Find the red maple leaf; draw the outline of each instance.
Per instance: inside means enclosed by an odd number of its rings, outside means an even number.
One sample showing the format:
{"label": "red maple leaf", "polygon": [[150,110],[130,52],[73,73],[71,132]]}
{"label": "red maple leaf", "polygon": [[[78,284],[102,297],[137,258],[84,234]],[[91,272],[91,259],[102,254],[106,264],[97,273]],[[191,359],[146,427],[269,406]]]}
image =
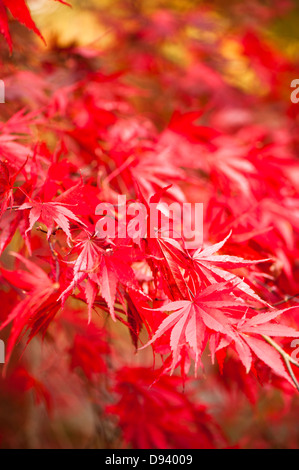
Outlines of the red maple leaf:
{"label": "red maple leaf", "polygon": [[219,255],[215,254],[221,249],[231,234],[231,232],[225,239],[220,242],[202,249],[198,249],[192,256],[192,258],[196,272],[199,274],[199,278],[203,279],[209,283],[228,281],[230,282],[238,280],[237,286],[239,290],[253,300],[266,304],[251,288],[251,287],[238,276],[237,275],[227,271],[226,269],[234,269],[248,267],[262,262],[269,261],[269,259],[255,260],[246,260],[240,257],[227,255]]}
{"label": "red maple leaf", "polygon": [[[10,52],[12,52],[13,46],[8,24],[7,9],[8,9],[14,18],[28,28],[32,30],[45,42],[43,37],[33,20],[29,9],[25,1],[26,0],[0,0],[0,31],[4,36],[10,48]],[[62,0],[55,0],[63,4],[70,5]]]}
{"label": "red maple leaf", "polygon": [[115,415],[119,418],[119,423],[125,442],[137,449],[147,449],[160,448],[164,449],[193,448],[203,448],[208,449],[215,447],[215,439],[225,442],[212,418],[207,412],[205,406],[200,403],[191,403],[191,393],[180,391],[179,387],[182,383],[182,378],[163,375],[158,381],[153,370],[145,367],[135,368],[125,367],[117,371],[116,383],[114,390],[120,398],[117,403],[106,407],[107,413]]}
{"label": "red maple leaf", "polygon": [[14,346],[23,331],[30,331],[27,343],[40,331],[45,332],[51,322],[61,307],[61,303],[58,302],[60,287],[58,283],[52,281],[44,271],[33,262],[16,253],[12,253],[14,256],[22,261],[29,271],[21,270],[8,271],[2,268],[0,270],[2,277],[21,292],[25,291],[26,295],[13,309],[6,320],[0,325],[0,331],[13,321],[13,324],[9,339],[7,351],[7,362],[8,362]]}
{"label": "red maple leaf", "polygon": [[236,298],[232,292],[232,287],[225,283],[221,283],[211,285],[198,294],[192,301],[188,300],[174,301],[154,310],[165,312],[172,312],[160,325],[152,338],[144,347],[148,346],[165,333],[171,330],[170,337],[170,345],[173,357],[172,364],[172,370],[176,367],[181,349],[184,345],[188,344],[195,357],[195,367],[197,371],[199,359],[207,343],[209,337],[208,333],[212,331],[231,336],[233,335],[232,324],[237,321],[231,316],[233,309],[244,307],[244,302]]}
{"label": "red maple leaf", "polygon": [[[283,313],[287,312],[297,307],[292,307],[281,310],[273,310],[259,314],[256,314],[250,318],[243,317],[234,327],[234,332],[232,336],[221,341],[218,350],[234,341],[235,348],[241,361],[244,365],[248,373],[252,365],[252,356],[251,351],[278,375],[284,378],[293,384],[289,375],[287,372],[282,360],[281,355],[277,350],[265,341],[265,336],[276,337],[299,337],[299,331],[286,325],[275,323],[272,321]],[[256,335],[260,336],[257,339]]]}
{"label": "red maple leaf", "polygon": [[63,204],[58,202],[38,202],[32,201],[29,203],[25,203],[20,206],[17,210],[23,210],[30,209],[29,220],[29,226],[26,233],[32,229],[35,222],[39,221],[45,224],[48,229],[47,236],[48,240],[53,231],[54,227],[54,222],[64,231],[67,236],[68,242],[71,238],[70,225],[70,219],[78,223],[85,226],[85,225],[74,213]]}
{"label": "red maple leaf", "polygon": [[77,260],[69,262],[73,264],[73,276],[71,282],[61,295],[62,301],[71,293],[75,286],[86,280],[83,287],[88,305],[89,315],[89,322],[91,318],[91,310],[95,300],[96,296],[100,293],[108,305],[109,311],[113,320],[116,321],[114,307],[117,291],[117,287],[119,283],[134,289],[138,289],[133,270],[129,265],[130,257],[126,249],[117,248],[113,249],[103,240],[85,235],[85,238],[80,240],[74,248],[74,253],[79,252]]}

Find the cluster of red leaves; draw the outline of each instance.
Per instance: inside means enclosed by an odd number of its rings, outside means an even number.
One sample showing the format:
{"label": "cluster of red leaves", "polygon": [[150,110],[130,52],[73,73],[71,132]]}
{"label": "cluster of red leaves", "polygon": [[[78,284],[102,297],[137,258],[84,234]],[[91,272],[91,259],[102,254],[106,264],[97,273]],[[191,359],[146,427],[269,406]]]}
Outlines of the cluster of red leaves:
{"label": "cluster of red leaves", "polygon": [[[231,30],[231,39],[239,48],[240,60],[246,58],[264,93],[245,92],[225,79],[229,60],[222,53],[227,38],[218,31],[212,9],[197,7],[180,14],[167,9],[148,14],[136,10],[133,31],[103,14],[103,21],[113,29],[117,44],[125,44],[124,50],[112,47],[106,52],[108,65],[112,57],[116,66],[112,71],[95,49],[73,47],[65,50],[53,45],[28,72],[20,71],[17,65],[6,68],[6,96],[16,104],[4,109],[0,129],[0,212],[1,294],[3,305],[1,332],[10,325],[5,372],[18,343],[41,336],[61,352],[61,371],[76,374],[92,396],[99,416],[117,415],[125,444],[138,448],[209,448],[229,445],[199,398],[201,389],[196,380],[196,394],[181,388],[192,366],[195,376],[201,376],[200,366],[208,371],[207,388],[217,376],[217,386],[231,392],[233,383],[255,404],[259,393],[257,383],[278,388],[289,397],[297,393],[296,360],[291,357],[290,342],[299,336],[298,294],[299,216],[298,192],[299,170],[297,143],[298,114],[284,96],[286,83],[299,68],[265,39],[256,26]],[[113,204],[121,228],[121,220],[117,205],[119,195],[127,195],[127,203],[142,203],[148,212],[151,203],[155,203],[162,214],[155,237],[116,234],[100,239],[96,227],[101,219],[96,210],[99,203]],[[187,247],[185,241],[163,236],[162,203],[204,202],[204,246]],[[109,326],[114,323],[120,328],[124,325],[133,341],[126,348],[143,349],[151,344],[160,368],[126,366],[126,353],[118,349],[117,328],[108,344]],[[55,375],[49,365],[47,386],[24,368],[13,372],[6,385],[21,376],[21,391],[31,389],[50,406],[51,398],[55,401]],[[0,4],[1,31],[12,49],[6,14],[7,7],[16,19],[40,35],[24,1],[3,0]],[[190,57],[187,64],[179,65],[165,54],[168,36],[185,39],[185,47]],[[201,31],[210,30],[219,35],[216,42],[205,41],[204,36],[188,36],[186,25]],[[118,403],[103,407],[108,391],[120,397]],[[58,55],[71,58],[66,68]],[[264,9],[265,17],[259,12],[260,24],[269,20]],[[135,218],[128,215],[127,226],[132,227]],[[180,370],[183,379],[168,375]],[[86,315],[78,321],[78,309]],[[19,80],[21,85],[17,92],[14,83]],[[45,352],[45,365],[50,358]]]}
{"label": "cluster of red leaves", "polygon": [[115,415],[119,418],[119,424],[122,430],[124,439],[127,444],[132,444],[134,448],[141,449],[167,448],[179,449],[196,448],[212,449],[217,445],[225,443],[223,436],[207,412],[204,405],[194,404],[187,394],[182,394],[180,388],[182,382],[179,377],[173,378],[164,375],[158,382],[153,385],[155,378],[153,371],[147,368],[130,368],[126,367],[119,371],[117,383],[113,391],[122,397],[119,402],[106,408],[106,412]]}

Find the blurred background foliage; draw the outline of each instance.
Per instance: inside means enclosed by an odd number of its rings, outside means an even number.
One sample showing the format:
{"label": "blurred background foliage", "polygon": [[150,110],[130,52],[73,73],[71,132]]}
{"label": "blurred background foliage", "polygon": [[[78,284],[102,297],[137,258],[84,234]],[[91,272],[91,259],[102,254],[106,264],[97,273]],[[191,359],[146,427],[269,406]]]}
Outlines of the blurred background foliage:
{"label": "blurred background foliage", "polygon": [[[67,50],[77,52],[94,61],[94,69],[104,69],[105,73],[124,72],[125,82],[143,88],[145,92],[143,97],[132,96],[135,105],[149,117],[149,103],[153,103],[162,121],[155,124],[163,126],[167,123],[176,105],[178,93],[184,89],[189,96],[186,108],[205,105],[202,90],[207,82],[216,88],[218,77],[210,71],[217,70],[226,84],[254,96],[268,96],[271,85],[259,75],[242,49],[240,38],[244,31],[254,30],[292,62],[297,62],[299,46],[299,3],[288,0],[262,1],[241,1],[159,0],[73,0],[71,9],[59,3],[46,0],[28,0],[33,18],[46,40],[46,45],[17,22],[12,22],[12,29],[17,46],[11,58],[5,45],[0,52],[5,63],[5,75],[11,73],[6,62],[10,62],[12,72],[14,64],[25,70],[38,69],[41,61],[45,61],[45,53],[49,53],[49,62],[54,53],[57,64],[72,67],[71,54],[65,54]],[[293,77],[287,73],[278,80],[285,80],[282,87],[285,99],[289,100],[290,81]],[[209,70],[199,69],[198,62],[208,66]],[[38,46],[39,52],[30,46],[33,42]],[[177,86],[166,86],[173,81],[177,81]],[[56,77],[58,87],[62,84]],[[164,96],[163,103],[159,98]],[[164,78],[161,84],[161,74]],[[181,95],[178,99],[181,105]]]}
{"label": "blurred background foliage", "polygon": [[[72,46],[91,46],[103,52],[118,47],[120,54],[124,44],[119,42],[120,29],[131,34],[135,45],[138,41],[136,33],[142,26],[156,28],[162,44],[163,56],[183,67],[187,64],[189,59],[188,40],[192,40],[210,44],[220,41],[223,45],[223,53],[225,57],[239,59],[239,52],[236,44],[230,37],[246,28],[261,28],[264,35],[277,43],[292,60],[298,59],[299,31],[299,2],[286,0],[270,2],[254,0],[249,2],[216,0],[212,1],[188,0],[87,0],[71,0],[72,8],[67,8],[59,3],[42,0],[28,0],[34,20],[46,39],[49,48],[54,43],[60,47],[65,48]],[[243,69],[236,67],[235,72],[239,81],[246,80]],[[13,26],[24,35],[24,27],[17,25]],[[175,27],[175,20],[181,23],[179,32]],[[198,18],[199,10],[202,17]]]}

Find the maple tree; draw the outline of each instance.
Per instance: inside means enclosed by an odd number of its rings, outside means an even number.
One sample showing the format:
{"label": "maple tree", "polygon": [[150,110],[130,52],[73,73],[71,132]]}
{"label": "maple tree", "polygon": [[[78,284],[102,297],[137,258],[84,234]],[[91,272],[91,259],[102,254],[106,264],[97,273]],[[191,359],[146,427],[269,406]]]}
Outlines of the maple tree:
{"label": "maple tree", "polygon": [[[0,334],[7,348],[0,383],[0,447],[165,448],[298,448],[299,360],[293,345],[299,345],[299,199],[298,108],[290,100],[290,83],[299,71],[299,63],[286,46],[268,35],[297,12],[293,3],[276,0],[272,8],[257,0],[248,2],[177,2],[168,0],[164,7],[120,0],[105,8],[95,0],[84,8],[104,31],[91,43],[77,37],[61,43],[58,30],[43,30],[37,24],[46,24],[25,0],[0,0],[1,61],[6,103],[0,105]],[[180,208],[193,203],[203,203],[202,242],[190,244],[177,225],[192,225],[192,210],[181,220],[169,207]],[[62,15],[71,8],[66,1],[49,2]],[[19,423],[34,421],[34,432],[28,432]],[[81,15],[80,5],[71,1],[74,18]],[[156,217],[152,231],[151,210],[154,205]],[[111,222],[117,229],[102,235]],[[135,220],[138,209],[143,219]],[[34,41],[34,34],[44,41]]]}

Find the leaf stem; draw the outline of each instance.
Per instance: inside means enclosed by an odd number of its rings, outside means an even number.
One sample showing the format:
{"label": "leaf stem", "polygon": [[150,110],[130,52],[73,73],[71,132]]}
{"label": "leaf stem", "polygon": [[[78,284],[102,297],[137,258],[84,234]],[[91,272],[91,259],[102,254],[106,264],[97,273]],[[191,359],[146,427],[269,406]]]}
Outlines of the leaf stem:
{"label": "leaf stem", "polygon": [[280,353],[286,365],[288,371],[298,391],[299,391],[299,384],[291,367],[290,363],[291,363],[297,367],[299,367],[299,363],[294,359],[287,353],[270,337],[266,335],[261,335],[268,344],[269,344],[276,350]]}

